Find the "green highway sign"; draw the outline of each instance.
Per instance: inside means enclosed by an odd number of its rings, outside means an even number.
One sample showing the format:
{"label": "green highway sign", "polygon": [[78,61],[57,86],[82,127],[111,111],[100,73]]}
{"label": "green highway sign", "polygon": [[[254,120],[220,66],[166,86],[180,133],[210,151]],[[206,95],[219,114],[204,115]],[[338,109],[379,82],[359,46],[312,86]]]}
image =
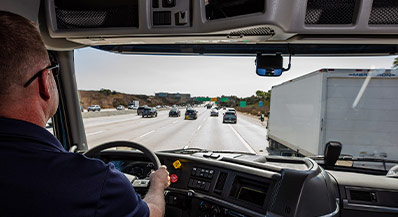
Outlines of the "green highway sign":
{"label": "green highway sign", "polygon": [[223,97],[219,100],[222,102],[228,102],[230,100],[226,97]]}
{"label": "green highway sign", "polygon": [[240,107],[246,107],[246,101],[240,101]]}
{"label": "green highway sign", "polygon": [[196,100],[199,101],[210,101],[211,99],[207,97],[197,97]]}

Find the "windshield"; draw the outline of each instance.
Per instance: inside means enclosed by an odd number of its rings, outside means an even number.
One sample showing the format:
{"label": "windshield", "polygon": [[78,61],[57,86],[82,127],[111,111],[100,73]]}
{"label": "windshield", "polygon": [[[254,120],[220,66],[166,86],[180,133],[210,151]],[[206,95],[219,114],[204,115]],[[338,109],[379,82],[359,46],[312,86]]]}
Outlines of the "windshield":
{"label": "windshield", "polygon": [[[142,144],[154,151],[161,151],[185,148],[197,148],[218,151],[231,151],[270,155],[318,156],[323,154],[326,143],[336,141],[342,143],[342,154],[356,157],[393,160],[398,160],[398,74],[392,67],[396,56],[358,57],[292,57],[292,69],[278,77],[261,77],[255,74],[255,57],[213,56],[128,55],[111,53],[91,48],[75,50],[75,64],[80,101],[84,108],[83,119],[89,148],[111,141],[128,140]],[[139,110],[144,108],[143,105],[157,108],[157,115],[150,118],[144,118]],[[101,105],[100,115],[93,116],[88,114],[87,109],[93,103]],[[169,115],[169,111],[177,111],[178,107],[182,114],[196,113],[197,119],[176,115]],[[112,109],[119,105],[127,106],[132,105],[137,106],[138,110],[129,109],[121,113]],[[219,115],[211,115],[211,112],[217,112],[216,107],[220,108]]]}

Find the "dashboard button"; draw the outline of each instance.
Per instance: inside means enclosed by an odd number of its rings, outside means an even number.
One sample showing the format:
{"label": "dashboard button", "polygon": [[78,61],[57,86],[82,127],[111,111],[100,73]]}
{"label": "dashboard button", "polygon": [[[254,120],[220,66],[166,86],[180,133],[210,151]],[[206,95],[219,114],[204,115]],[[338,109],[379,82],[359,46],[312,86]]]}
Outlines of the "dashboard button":
{"label": "dashboard button", "polygon": [[193,167],[191,173],[191,175],[196,175],[197,169],[196,167]]}
{"label": "dashboard button", "polygon": [[206,182],[202,181],[200,188],[201,189],[205,190],[205,188]]}
{"label": "dashboard button", "polygon": [[195,180],[194,179],[190,179],[188,185],[188,187],[192,188],[193,186],[194,188],[194,182]]}
{"label": "dashboard button", "polygon": [[210,183],[208,182],[206,182],[205,185],[205,191],[209,191],[210,187]]}
{"label": "dashboard button", "polygon": [[177,169],[181,168],[181,164],[182,165],[180,161],[178,160],[177,160],[173,162],[173,165],[175,169]]}
{"label": "dashboard button", "polygon": [[198,168],[196,172],[195,176],[199,176],[200,174],[200,168]]}
{"label": "dashboard button", "polygon": [[172,183],[176,183],[178,180],[178,176],[175,174],[171,174],[170,177],[170,182]]}
{"label": "dashboard button", "polygon": [[202,182],[203,181],[198,180],[197,179],[194,187],[200,189]]}
{"label": "dashboard button", "polygon": [[159,8],[159,0],[152,0],[152,7],[155,8]]}

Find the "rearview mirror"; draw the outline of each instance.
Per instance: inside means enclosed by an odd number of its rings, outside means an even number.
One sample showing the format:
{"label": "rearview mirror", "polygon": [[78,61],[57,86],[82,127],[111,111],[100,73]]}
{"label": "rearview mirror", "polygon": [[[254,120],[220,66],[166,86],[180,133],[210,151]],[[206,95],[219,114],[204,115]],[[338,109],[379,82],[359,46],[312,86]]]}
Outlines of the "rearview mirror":
{"label": "rearview mirror", "polygon": [[290,56],[289,59],[289,67],[286,69],[283,68],[283,57],[278,53],[275,55],[263,55],[259,53],[258,53],[256,57],[256,74],[260,76],[281,76],[284,71],[288,71],[290,68]]}

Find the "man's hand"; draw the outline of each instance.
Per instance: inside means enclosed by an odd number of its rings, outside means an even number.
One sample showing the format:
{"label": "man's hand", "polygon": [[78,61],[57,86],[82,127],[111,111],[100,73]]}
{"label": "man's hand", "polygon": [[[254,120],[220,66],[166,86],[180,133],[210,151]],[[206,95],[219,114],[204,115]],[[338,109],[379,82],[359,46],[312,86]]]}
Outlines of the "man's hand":
{"label": "man's hand", "polygon": [[159,169],[155,171],[150,174],[150,186],[148,192],[145,197],[144,200],[147,204],[149,208],[150,212],[150,217],[160,217],[164,216],[165,212],[165,208],[164,191],[170,184],[170,180],[169,173],[166,166],[162,165]]}
{"label": "man's hand", "polygon": [[162,188],[162,190],[166,189],[170,185],[170,181],[169,172],[167,171],[167,167],[164,165],[162,165],[158,170],[154,171],[150,174],[151,188],[153,184],[155,188],[156,187]]}

